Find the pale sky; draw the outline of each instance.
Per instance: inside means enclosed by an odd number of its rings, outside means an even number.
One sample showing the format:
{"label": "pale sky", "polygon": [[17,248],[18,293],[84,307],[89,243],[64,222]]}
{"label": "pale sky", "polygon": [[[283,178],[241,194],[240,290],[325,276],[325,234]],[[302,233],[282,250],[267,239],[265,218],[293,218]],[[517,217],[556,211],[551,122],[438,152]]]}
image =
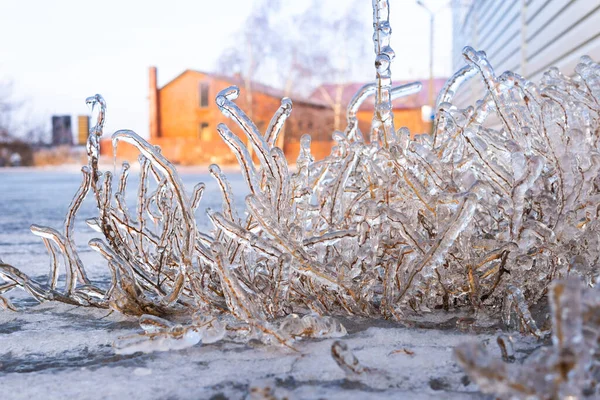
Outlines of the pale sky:
{"label": "pale sky", "polygon": [[[111,0],[93,1],[71,0],[0,0],[0,80],[12,80],[14,97],[24,102],[29,121],[41,121],[49,127],[50,115],[72,115],[73,133],[77,135],[76,114],[90,114],[84,98],[97,93],[103,94],[108,105],[105,135],[120,129],[131,129],[146,137],[148,133],[148,65],[158,66],[159,87],[163,85],[186,69],[213,71],[220,52],[235,40],[235,34],[252,8],[253,0]],[[392,77],[398,80],[427,78],[429,61],[429,14],[413,0],[390,0],[392,35],[392,47],[397,55],[392,67]],[[451,75],[452,27],[449,0],[424,0],[432,10],[439,10],[435,16],[434,75],[443,76]],[[371,24],[370,0],[365,0],[365,23]],[[322,0],[333,6],[345,7],[345,0]],[[373,63],[373,58],[355,60],[359,62]],[[299,3],[304,0],[280,0]],[[367,81],[370,77],[355,77]]]}

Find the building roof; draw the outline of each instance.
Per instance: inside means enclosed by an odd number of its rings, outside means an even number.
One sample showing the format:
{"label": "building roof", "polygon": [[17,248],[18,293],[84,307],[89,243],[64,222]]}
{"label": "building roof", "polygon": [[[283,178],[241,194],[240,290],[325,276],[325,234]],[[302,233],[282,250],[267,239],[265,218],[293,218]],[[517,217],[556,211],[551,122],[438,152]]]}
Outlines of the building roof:
{"label": "building roof", "polygon": [[[333,106],[338,88],[342,85],[341,105],[346,108],[356,92],[366,83],[350,83],[346,84],[324,84],[316,88],[310,96],[310,100]],[[397,99],[393,101],[394,109],[409,109],[420,108],[424,105],[429,105],[429,79],[420,80],[423,86],[420,92],[412,95]],[[446,78],[434,78],[433,82],[434,90],[434,100],[448,79]],[[371,96],[365,100],[360,109],[363,110],[374,110],[375,96]],[[401,81],[394,81],[392,85],[396,86],[414,82],[413,80],[405,80]]]}
{"label": "building roof", "polygon": [[[290,97],[294,103],[301,103],[318,107],[330,107],[329,103],[316,99],[299,97],[297,96],[286,96],[284,91],[256,81],[251,81],[250,83],[252,90],[276,98],[281,99],[285,97]],[[224,81],[236,86],[243,91],[246,84],[243,77],[240,75],[231,76],[222,74],[206,72],[197,70],[187,69],[181,73],[160,88],[162,89],[169,85],[185,74],[188,73],[194,73],[201,74],[212,77],[212,78]]]}

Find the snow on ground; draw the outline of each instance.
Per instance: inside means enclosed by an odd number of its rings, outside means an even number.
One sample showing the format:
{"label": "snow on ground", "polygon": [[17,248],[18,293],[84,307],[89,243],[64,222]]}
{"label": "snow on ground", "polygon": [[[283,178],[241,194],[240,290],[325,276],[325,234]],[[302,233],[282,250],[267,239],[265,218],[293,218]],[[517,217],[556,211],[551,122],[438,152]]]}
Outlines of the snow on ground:
{"label": "snow on ground", "polygon": [[[297,343],[298,353],[277,347],[227,341],[170,352],[121,356],[114,354],[111,343],[119,336],[140,332],[136,319],[103,310],[81,308],[57,303],[37,304],[20,291],[11,298],[22,309],[17,313],[0,310],[0,391],[2,399],[101,399],[108,398],[154,399],[245,398],[257,390],[272,389],[277,397],[343,399],[382,398],[439,399],[485,399],[452,359],[453,347],[466,340],[488,341],[494,350],[494,331],[468,335],[455,328],[457,316],[444,315],[446,330],[409,329],[384,321],[342,320],[350,334],[343,339],[365,367],[374,369],[367,381],[350,382],[331,357],[332,340],[311,340]],[[48,272],[49,260],[41,240],[28,232],[31,223],[61,228],[68,205],[80,182],[80,173],[74,170],[0,169],[0,258],[42,281]],[[94,236],[82,220],[95,216],[93,202],[87,198],[75,227],[78,249],[92,281],[106,281],[110,278],[104,262],[87,247],[87,241]],[[200,208],[221,208],[221,196],[213,179],[207,174],[187,171],[181,175],[189,191],[200,180],[208,186]],[[245,192],[242,178],[238,173],[228,172],[241,214]],[[527,352],[537,344],[520,337],[517,347]],[[208,221],[199,211],[198,222],[201,229],[208,230]],[[135,188],[135,174],[131,174],[130,188]],[[133,190],[127,197],[132,202],[136,195]]]}
{"label": "snow on ground", "polygon": [[[332,340],[308,341],[297,343],[298,353],[278,347],[229,342],[195,346],[185,350],[148,354],[137,353],[129,356],[116,356],[109,344],[118,337],[139,330],[135,319],[113,314],[106,318],[107,311],[82,309],[60,304],[43,304],[17,314],[0,313],[0,386],[4,399],[69,399],[132,398],[155,399],[245,398],[252,388],[272,388],[278,397],[343,399],[362,398],[406,398],[419,399],[448,398],[483,398],[452,359],[452,347],[467,338],[461,333],[386,327],[356,326],[345,341],[365,366],[379,370],[365,383],[347,381],[330,354]],[[479,339],[489,339],[490,335],[480,335]]]}

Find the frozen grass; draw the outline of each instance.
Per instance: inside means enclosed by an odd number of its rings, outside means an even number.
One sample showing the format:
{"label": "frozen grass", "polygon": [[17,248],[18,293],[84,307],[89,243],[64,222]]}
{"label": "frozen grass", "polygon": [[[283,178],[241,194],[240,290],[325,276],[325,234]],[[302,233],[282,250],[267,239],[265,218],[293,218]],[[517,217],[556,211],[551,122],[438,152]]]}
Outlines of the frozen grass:
{"label": "frozen grass", "polygon": [[[156,148],[131,131],[123,130],[112,135],[113,146],[124,140],[140,150],[140,182],[135,210],[127,202],[128,164],[123,164],[118,181],[98,166],[99,139],[103,132],[106,104],[100,94],[87,99],[99,107],[97,122],[88,137],[88,164],[82,169],[83,179],[67,213],[62,233],[50,227],[32,226],[32,232],[43,239],[53,261],[47,286],[6,263],[0,264],[4,293],[19,286],[41,302],[51,300],[138,315],[144,332],[119,341],[115,347],[121,355],[181,348],[222,339],[221,353],[251,351],[246,358],[228,361],[227,375],[235,363],[236,383],[226,387],[257,397],[272,394],[269,388],[253,390],[249,382],[278,376],[261,370],[257,357],[267,356],[269,370],[291,361],[285,384],[274,382],[278,389],[355,390],[387,395],[397,389],[425,396],[429,390],[459,391],[469,387],[468,379],[455,380],[455,364],[435,352],[438,344],[447,352],[457,329],[478,331],[484,345],[461,345],[455,353],[460,364],[484,391],[507,397],[566,398],[597,393],[600,298],[597,291],[600,218],[600,156],[598,149],[600,89],[600,66],[584,56],[572,78],[550,69],[538,85],[510,71],[497,76],[483,52],[466,47],[463,52],[467,65],[451,77],[438,98],[433,134],[411,137],[407,129],[394,130],[391,100],[418,91],[420,83],[392,87],[390,73],[391,51],[388,0],[373,0],[376,83],[361,87],[348,108],[346,131],[332,134],[336,144],[328,158],[315,163],[310,151],[310,136],[303,136],[295,174],[291,172],[281,149],[273,146],[293,105],[286,98],[263,134],[235,103],[240,89],[230,86],[215,97],[220,110],[242,128],[260,163],[257,169],[244,142],[221,123],[216,129],[238,159],[249,195],[242,203],[239,183],[230,186],[218,166],[208,168],[224,196],[219,212],[202,202],[214,229],[205,231],[206,221],[195,221],[195,213],[206,187],[201,183],[187,190],[175,168]],[[74,242],[72,219],[87,193],[93,193],[99,216],[85,222],[103,237],[88,243],[105,258],[111,273],[110,284],[104,275],[89,280],[90,270],[77,255],[80,244]],[[472,77],[479,76],[487,87],[485,96],[473,106],[461,110],[451,103],[456,92]],[[553,345],[540,348],[517,336],[515,353],[509,336],[498,337],[503,361],[486,336],[500,326],[517,328]],[[375,112],[368,141],[357,128],[356,110],[369,95],[375,95]],[[398,355],[419,359],[417,375],[395,373],[398,364],[379,366],[384,359]],[[298,341],[299,337],[338,337],[347,331],[329,316],[346,317],[351,333],[346,342]],[[422,353],[390,343],[388,338],[410,338],[413,345],[422,336],[427,343]],[[328,375],[326,360],[334,359],[346,378]],[[384,318],[414,329],[388,324],[389,331],[374,327]],[[180,358],[173,369],[184,375],[191,365]],[[286,349],[260,350],[265,344],[281,344],[294,352],[278,354]],[[304,375],[294,367],[307,359],[312,362]],[[137,376],[149,376],[152,368],[136,367]],[[489,116],[494,115],[502,129],[490,128]],[[222,371],[217,364],[207,372],[211,377]],[[63,283],[58,275],[61,264],[67,272]],[[3,307],[15,309],[6,298],[0,297]],[[66,334],[56,343],[73,343]],[[58,250],[65,257],[62,264],[56,263]],[[437,331],[418,331],[423,326],[436,327]],[[245,203],[245,214],[235,208]],[[26,365],[30,356],[14,365]],[[293,374],[303,377],[299,386]],[[352,340],[368,340],[359,346]],[[301,318],[291,313],[312,314]]]}
{"label": "frozen grass", "polygon": [[[277,347],[228,341],[164,353],[116,355],[111,345],[117,337],[139,332],[138,319],[103,310],[77,307],[56,302],[37,305],[23,291],[11,291],[10,298],[21,309],[18,313],[0,311],[0,384],[4,399],[29,399],[104,398],[187,399],[208,398],[222,394],[229,398],[239,398],[248,395],[252,387],[272,387],[278,396],[291,395],[295,398],[398,398],[402,396],[418,399],[451,398],[484,398],[452,359],[453,346],[470,337],[474,340],[493,340],[491,333],[467,334],[453,328],[458,316],[446,315],[446,330],[407,329],[391,322],[359,320],[355,321],[341,320],[350,332],[344,340],[364,365],[381,371],[381,378],[369,384],[344,380],[343,372],[332,359],[330,351],[333,339],[296,342],[299,354]],[[28,223],[36,221],[51,226],[60,226],[71,197],[78,186],[79,173],[74,171],[29,169],[0,171],[0,187],[4,188],[0,201],[0,245],[4,261],[21,266],[30,275],[36,277],[48,274],[49,262],[44,245],[29,233]],[[92,202],[85,203],[75,227],[78,234],[78,249],[93,281],[110,281],[104,262],[85,242],[95,234],[83,222],[84,217],[95,212]],[[190,189],[199,179],[208,183],[203,202],[221,204],[220,191],[205,176],[182,174],[183,180]],[[241,176],[229,174],[235,194],[244,192]],[[524,347],[534,346],[525,339]],[[209,222],[198,220],[199,225]]]}

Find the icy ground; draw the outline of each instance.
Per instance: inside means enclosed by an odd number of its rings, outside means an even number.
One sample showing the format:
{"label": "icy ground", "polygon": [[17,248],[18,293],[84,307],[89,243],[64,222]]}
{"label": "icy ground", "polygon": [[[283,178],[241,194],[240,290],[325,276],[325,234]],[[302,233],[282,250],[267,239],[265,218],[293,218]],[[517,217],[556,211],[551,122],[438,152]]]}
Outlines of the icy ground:
{"label": "icy ground", "polygon": [[[299,353],[276,347],[266,347],[258,343],[223,342],[172,352],[116,356],[110,344],[119,336],[140,332],[136,319],[101,310],[80,308],[57,303],[38,304],[25,294],[17,294],[10,299],[22,310],[17,313],[0,310],[0,399],[101,399],[105,398],[152,399],[246,398],[268,387],[280,398],[333,399],[387,398],[428,399],[485,399],[452,359],[453,346],[467,340],[487,341],[496,353],[495,331],[491,329],[483,333],[468,333],[457,329],[458,315],[442,315],[444,330],[406,328],[384,321],[342,320],[350,334],[344,340],[364,366],[374,369],[366,381],[356,382],[345,380],[343,372],[332,359],[330,351],[333,340],[313,340],[296,343]],[[73,171],[0,169],[0,258],[44,282],[49,268],[49,260],[42,241],[30,233],[28,228],[31,223],[61,228],[68,205],[80,182],[80,173]],[[92,281],[108,282],[109,274],[104,262],[87,247],[87,241],[95,236],[82,220],[95,215],[92,199],[88,199],[83,205],[75,228],[79,252]],[[208,186],[199,210],[220,208],[221,196],[213,179],[208,175],[188,171],[181,176],[189,190],[200,180]],[[242,213],[244,184],[239,174],[227,173]],[[539,345],[529,339],[517,337],[517,355],[523,356]],[[205,231],[209,221],[198,211],[198,224]],[[135,173],[131,173],[130,188],[136,188]],[[135,193],[127,195],[132,205]]]}

